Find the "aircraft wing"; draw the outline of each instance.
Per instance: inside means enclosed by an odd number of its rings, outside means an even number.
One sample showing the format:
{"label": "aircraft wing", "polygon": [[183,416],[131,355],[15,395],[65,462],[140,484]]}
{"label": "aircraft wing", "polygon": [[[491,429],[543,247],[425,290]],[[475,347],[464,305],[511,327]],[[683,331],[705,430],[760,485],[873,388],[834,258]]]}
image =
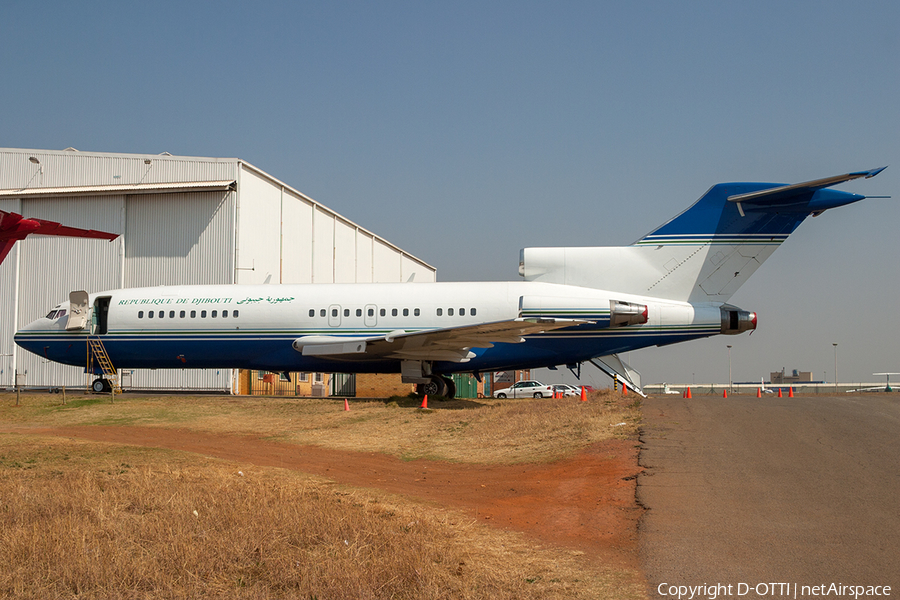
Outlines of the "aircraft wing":
{"label": "aircraft wing", "polygon": [[39,224],[39,228],[29,233],[41,235],[47,235],[71,237],[79,237],[112,240],[116,239],[120,235],[94,230],[87,230],[73,227],[65,226],[59,223],[40,219],[26,219],[29,221],[33,221]]}
{"label": "aircraft wing", "polygon": [[16,241],[23,239],[28,235],[34,234],[73,237],[80,237],[113,240],[119,235],[100,231],[83,229],[66,226],[56,222],[40,219],[25,218],[21,215],[0,210],[0,263],[5,258]]}
{"label": "aircraft wing", "polygon": [[5,239],[0,238],[0,263],[2,263],[5,258],[12,248],[17,240],[13,239],[3,240]]}
{"label": "aircraft wing", "polygon": [[293,342],[293,348],[306,356],[317,356],[339,360],[391,359],[466,362],[473,356],[470,352],[471,348],[490,348],[496,343],[519,343],[525,341],[523,336],[576,325],[587,322],[582,320],[566,319],[515,319],[509,320],[412,332],[397,330],[384,335],[363,337],[327,336],[303,336]]}

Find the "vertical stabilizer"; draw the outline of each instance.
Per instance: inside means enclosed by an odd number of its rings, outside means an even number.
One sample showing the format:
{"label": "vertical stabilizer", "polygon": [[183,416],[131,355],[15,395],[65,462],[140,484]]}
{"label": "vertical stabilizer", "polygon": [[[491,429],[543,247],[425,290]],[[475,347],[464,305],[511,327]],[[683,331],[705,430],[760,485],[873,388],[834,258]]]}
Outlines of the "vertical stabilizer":
{"label": "vertical stabilizer", "polygon": [[716,184],[691,207],[630,246],[621,247],[551,248],[526,248],[522,253],[520,272],[526,280],[568,284],[692,302],[726,302],[756,270],[787,238],[807,216],[820,214],[828,209],[862,200],[866,196],[827,189],[831,185],[862,177],[873,177],[883,169],[852,173],[799,184],[745,183]]}

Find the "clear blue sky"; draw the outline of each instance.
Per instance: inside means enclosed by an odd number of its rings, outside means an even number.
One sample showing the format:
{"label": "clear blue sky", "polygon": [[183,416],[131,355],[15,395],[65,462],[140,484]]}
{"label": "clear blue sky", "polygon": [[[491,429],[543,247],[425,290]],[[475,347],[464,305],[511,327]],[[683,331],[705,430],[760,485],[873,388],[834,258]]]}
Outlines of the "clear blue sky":
{"label": "clear blue sky", "polygon": [[727,380],[727,344],[732,344],[734,380],[754,380],[780,368],[807,370],[833,381],[834,343],[838,343],[839,379],[869,381],[875,371],[900,371],[900,2],[873,2],[225,2],[12,2],[3,7],[1,25],[0,146],[243,158],[437,267],[440,280],[514,280],[522,246],[627,245],[685,208],[714,183],[724,181],[796,182],[857,170],[892,165],[875,179],[847,184],[838,189],[895,198],[867,200],[808,220],[731,300],[761,315],[758,332],[631,353],[630,360],[648,382]]}

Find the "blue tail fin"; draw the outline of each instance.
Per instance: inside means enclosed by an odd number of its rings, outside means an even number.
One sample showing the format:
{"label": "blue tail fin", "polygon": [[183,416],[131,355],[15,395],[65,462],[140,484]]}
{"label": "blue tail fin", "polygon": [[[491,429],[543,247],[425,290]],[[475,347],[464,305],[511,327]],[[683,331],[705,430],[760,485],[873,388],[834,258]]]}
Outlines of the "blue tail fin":
{"label": "blue tail fin", "polygon": [[692,302],[725,302],[800,224],[807,216],[820,214],[826,210],[862,200],[865,196],[825,188],[853,179],[876,176],[882,169],[858,172],[792,185],[764,183],[725,183],[715,185],[691,207],[630,246],[625,247],[577,248],[530,248],[523,251],[521,270],[526,279],[591,287]]}

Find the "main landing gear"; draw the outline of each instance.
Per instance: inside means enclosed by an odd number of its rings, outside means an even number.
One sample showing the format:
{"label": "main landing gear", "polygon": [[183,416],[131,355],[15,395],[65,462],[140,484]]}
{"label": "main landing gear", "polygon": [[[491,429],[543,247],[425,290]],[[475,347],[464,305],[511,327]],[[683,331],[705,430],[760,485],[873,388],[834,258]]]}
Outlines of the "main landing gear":
{"label": "main landing gear", "polygon": [[417,393],[421,396],[426,395],[436,397],[443,397],[449,399],[454,399],[456,392],[456,388],[455,384],[451,378],[434,375],[432,375],[429,382],[417,384]]}

